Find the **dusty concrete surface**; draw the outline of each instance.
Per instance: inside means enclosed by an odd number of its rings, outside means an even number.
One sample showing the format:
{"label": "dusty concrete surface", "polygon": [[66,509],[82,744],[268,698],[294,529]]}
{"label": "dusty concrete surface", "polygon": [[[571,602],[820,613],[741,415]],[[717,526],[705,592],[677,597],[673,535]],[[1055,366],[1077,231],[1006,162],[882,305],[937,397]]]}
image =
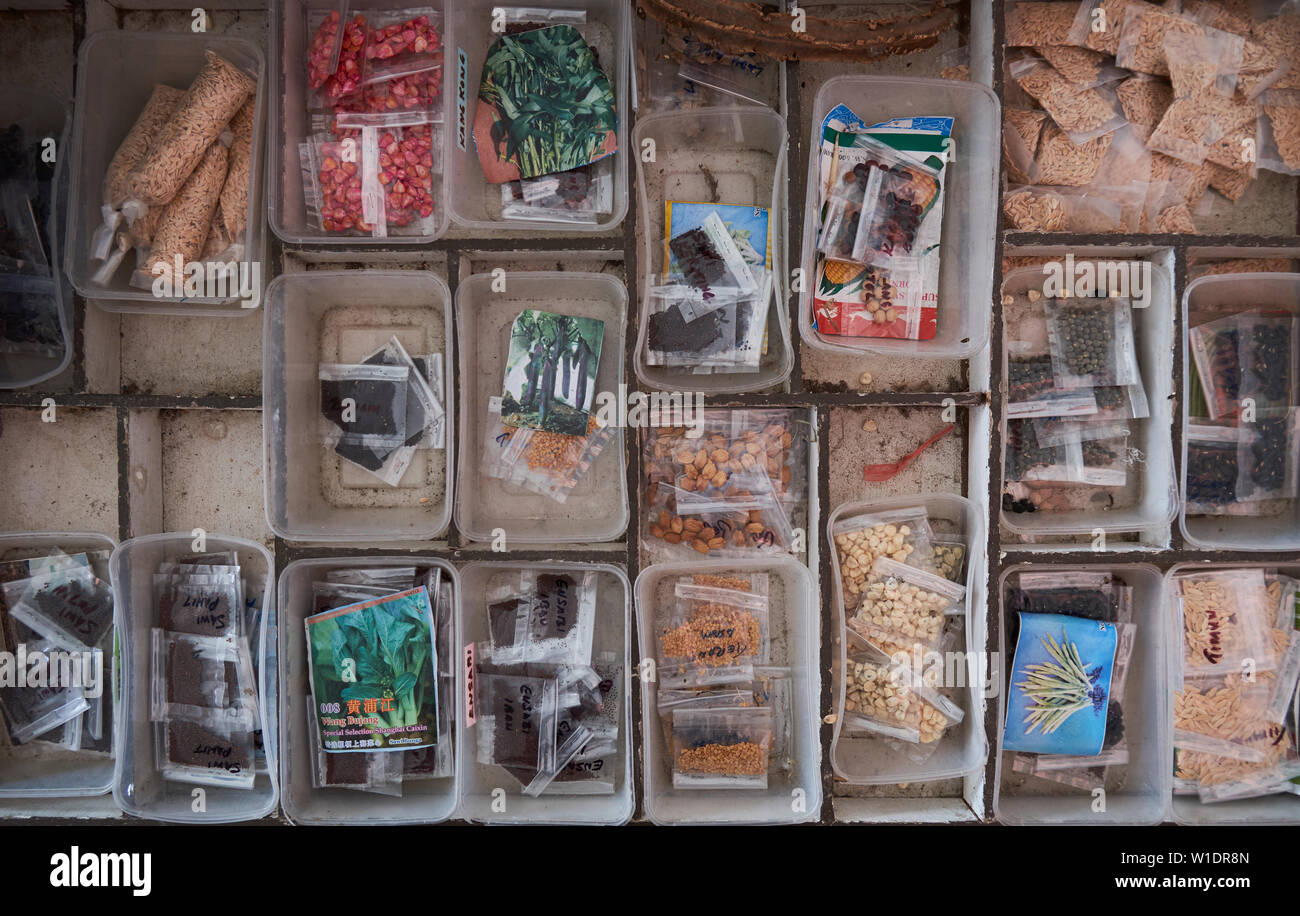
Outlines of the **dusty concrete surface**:
{"label": "dusty concrete surface", "polygon": [[162,443],[163,530],[184,532],[200,526],[211,532],[232,535],[272,545],[274,538],[266,523],[263,510],[262,455],[262,412],[250,410],[161,411]]}
{"label": "dusty concrete surface", "polygon": [[[8,531],[92,531],[119,537],[117,411],[111,408],[95,409],[58,408],[56,404],[52,409],[7,408],[0,410],[0,477],[5,483],[0,489],[0,527]],[[52,415],[53,422],[43,421]]]}
{"label": "dusty concrete surface", "polygon": [[125,394],[192,396],[259,396],[261,388],[263,313],[259,310],[253,313],[224,319],[121,315],[121,392]]}

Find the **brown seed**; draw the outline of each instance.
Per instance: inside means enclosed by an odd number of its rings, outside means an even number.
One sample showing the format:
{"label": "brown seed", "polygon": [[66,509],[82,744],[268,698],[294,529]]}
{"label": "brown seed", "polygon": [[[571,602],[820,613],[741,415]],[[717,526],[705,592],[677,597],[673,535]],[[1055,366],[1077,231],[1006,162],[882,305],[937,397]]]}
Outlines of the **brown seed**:
{"label": "brown seed", "polygon": [[675,533],[679,534],[683,531],[684,523],[680,517],[674,517],[670,524],[670,529]]}
{"label": "brown seed", "polygon": [[662,538],[666,532],[663,528],[656,524],[651,526],[650,531],[651,535],[657,538]]}
{"label": "brown seed", "polygon": [[707,544],[709,549],[719,549],[725,546],[725,539],[721,537],[714,537],[709,540]]}
{"label": "brown seed", "polygon": [[706,555],[710,549],[709,544],[701,540],[697,539],[692,541],[691,546],[699,552]]}
{"label": "brown seed", "polygon": [[670,531],[664,534],[664,539],[667,543],[674,544],[680,543],[682,539],[682,535]]}

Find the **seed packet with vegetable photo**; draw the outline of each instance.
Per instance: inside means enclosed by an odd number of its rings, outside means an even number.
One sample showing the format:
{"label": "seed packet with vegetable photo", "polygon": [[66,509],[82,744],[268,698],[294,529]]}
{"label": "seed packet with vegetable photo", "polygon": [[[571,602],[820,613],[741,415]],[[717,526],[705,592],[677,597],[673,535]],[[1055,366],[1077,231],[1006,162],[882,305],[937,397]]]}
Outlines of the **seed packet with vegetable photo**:
{"label": "seed packet with vegetable photo", "polygon": [[593,51],[573,25],[559,25],[500,37],[488,51],[483,67],[472,135],[486,179],[493,184],[563,172],[591,163],[617,152],[617,115],[612,85],[597,62]]}
{"label": "seed packet with vegetable photo", "polygon": [[604,322],[597,319],[564,315],[538,310],[525,310],[512,323],[500,418],[505,426],[526,427],[567,435],[587,436],[603,340]]}
{"label": "seed packet with vegetable photo", "polygon": [[1113,665],[1119,640],[1115,624],[1056,614],[1021,614],[1019,636],[1011,672],[1003,749],[1045,754],[1096,755],[1103,749]]}
{"label": "seed packet with vegetable photo", "polygon": [[310,652],[310,677],[323,746],[329,752],[409,750],[436,743],[438,698],[433,614],[426,588],[421,587],[318,614],[304,620]]}

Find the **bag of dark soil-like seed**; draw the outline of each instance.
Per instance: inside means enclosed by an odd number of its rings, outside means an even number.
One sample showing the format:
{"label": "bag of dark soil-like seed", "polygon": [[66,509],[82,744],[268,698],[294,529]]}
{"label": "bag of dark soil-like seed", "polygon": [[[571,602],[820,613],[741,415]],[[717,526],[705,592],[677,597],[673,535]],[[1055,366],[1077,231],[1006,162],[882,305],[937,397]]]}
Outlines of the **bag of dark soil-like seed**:
{"label": "bag of dark soil-like seed", "polygon": [[253,732],[240,728],[230,728],[217,716],[196,720],[175,718],[155,724],[159,736],[155,742],[157,768],[166,780],[192,784],[245,789],[253,787],[256,778],[254,738]]}
{"label": "bag of dark soil-like seed", "polygon": [[590,571],[560,572],[522,570],[518,582],[500,582],[487,591],[490,641],[484,652],[484,661],[496,665],[539,663],[590,666],[597,597],[596,574]]}
{"label": "bag of dark soil-like seed", "polygon": [[100,647],[112,627],[113,609],[112,594],[108,583],[98,578],[88,565],[61,568],[42,573],[29,579],[8,582],[3,584],[4,600],[10,616],[58,648],[68,652],[78,652]]}
{"label": "bag of dark soil-like seed", "polygon": [[511,181],[501,184],[502,218],[592,225],[612,209],[613,187],[612,160],[604,159],[589,165],[568,171],[519,181]]}
{"label": "bag of dark soil-like seed", "polygon": [[244,608],[242,582],[237,573],[197,574],[172,572],[154,574],[153,585],[159,623],[162,628],[175,632],[209,636],[240,636],[244,631]]}
{"label": "bag of dark soil-like seed", "polygon": [[538,772],[555,770],[557,744],[558,700],[555,682],[548,678],[479,672],[475,682],[477,710],[476,759],[483,764],[497,765],[526,772],[530,781]]}
{"label": "bag of dark soil-like seed", "polygon": [[232,636],[220,637],[200,636],[154,629],[152,633],[151,696],[151,719],[156,722],[177,718],[219,722],[231,729],[242,728],[251,731],[257,727],[258,717],[257,693],[251,658],[244,644]]}

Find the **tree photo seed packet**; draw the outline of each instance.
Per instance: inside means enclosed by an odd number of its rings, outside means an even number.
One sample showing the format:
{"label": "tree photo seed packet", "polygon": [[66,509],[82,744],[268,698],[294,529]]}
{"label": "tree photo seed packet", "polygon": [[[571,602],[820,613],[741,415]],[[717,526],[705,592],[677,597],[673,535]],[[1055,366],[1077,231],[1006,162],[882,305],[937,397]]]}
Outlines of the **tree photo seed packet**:
{"label": "tree photo seed packet", "polygon": [[512,325],[501,406],[501,421],[507,427],[525,427],[571,436],[587,436],[604,333],[604,322],[596,319],[563,315],[537,310],[526,310],[517,317]]}
{"label": "tree photo seed packet", "polygon": [[304,622],[310,656],[309,673],[322,746],[328,752],[409,750],[436,745],[438,701],[433,615],[426,588],[419,587],[308,616]]}
{"label": "tree photo seed packet", "polygon": [[494,184],[558,173],[586,165],[617,152],[617,115],[612,85],[597,63],[594,52],[573,25],[558,25],[500,37],[489,50],[483,68],[473,130],[476,148],[487,181]]}

